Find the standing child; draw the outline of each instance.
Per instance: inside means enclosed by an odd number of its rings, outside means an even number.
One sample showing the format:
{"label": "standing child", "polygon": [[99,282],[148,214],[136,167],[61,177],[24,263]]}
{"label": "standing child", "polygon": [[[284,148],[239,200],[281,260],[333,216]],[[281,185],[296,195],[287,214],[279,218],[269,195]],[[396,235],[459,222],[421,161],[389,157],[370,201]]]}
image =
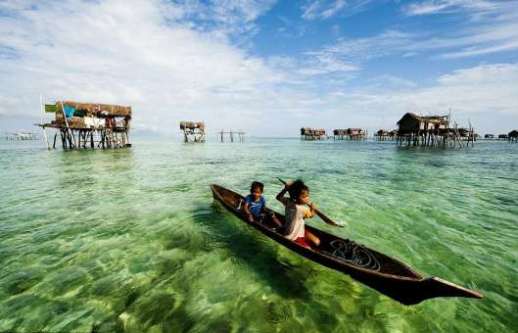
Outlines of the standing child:
{"label": "standing child", "polygon": [[[318,237],[305,229],[305,225],[304,218],[311,218],[315,216],[315,206],[310,202],[309,189],[300,179],[290,184],[286,184],[282,191],[276,197],[285,207],[285,217],[286,221],[285,230],[285,237],[307,248],[311,248],[309,242],[316,246],[320,246],[320,241]],[[289,192],[290,198],[284,196],[286,192]]]}

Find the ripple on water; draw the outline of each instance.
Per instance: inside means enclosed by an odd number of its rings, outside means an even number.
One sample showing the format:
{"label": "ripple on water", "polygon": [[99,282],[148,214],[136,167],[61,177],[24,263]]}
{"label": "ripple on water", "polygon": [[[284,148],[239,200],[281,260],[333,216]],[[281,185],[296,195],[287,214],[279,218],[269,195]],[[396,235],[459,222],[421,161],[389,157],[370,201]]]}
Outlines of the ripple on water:
{"label": "ripple on water", "polygon": [[[0,203],[0,331],[189,332],[435,332],[512,331],[517,325],[518,302],[515,282],[518,272],[516,244],[517,171],[514,145],[479,145],[468,151],[401,149],[393,145],[352,142],[307,142],[263,139],[236,145],[207,144],[203,146],[137,142],[131,150],[119,151],[61,153],[37,149],[2,150],[0,157],[3,167]],[[282,209],[273,197],[281,187],[275,177],[303,178],[310,186],[312,199],[332,218],[349,222],[348,228],[336,229],[314,219],[307,223],[344,237],[348,237],[401,259],[427,275],[435,275],[484,292],[485,300],[444,299],[432,300],[414,307],[405,307],[343,275],[303,259],[258,233],[212,202],[208,185],[215,182],[245,192],[254,178],[266,184],[265,198],[277,211]]]}

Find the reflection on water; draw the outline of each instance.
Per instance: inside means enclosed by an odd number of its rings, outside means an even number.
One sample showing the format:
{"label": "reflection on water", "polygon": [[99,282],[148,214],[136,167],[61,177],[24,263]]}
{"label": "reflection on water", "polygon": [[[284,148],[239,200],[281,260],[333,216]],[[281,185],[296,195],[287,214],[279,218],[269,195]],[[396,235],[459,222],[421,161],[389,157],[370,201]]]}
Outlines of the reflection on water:
{"label": "reflection on water", "polygon": [[[36,146],[0,147],[0,162],[3,167],[0,181],[0,331],[156,332],[303,331],[338,332],[435,332],[512,331],[518,323],[515,280],[518,272],[516,246],[518,206],[516,201],[518,189],[514,146],[503,144],[479,144],[472,150],[405,149],[393,145],[356,142],[308,142],[266,139],[237,144],[190,145],[137,141],[133,148],[113,151],[49,152]],[[312,199],[334,219],[349,222],[349,228],[335,229],[316,220],[307,222],[336,234],[353,239],[405,261],[423,273],[434,275],[483,291],[485,300],[440,299],[407,308],[339,273],[327,269],[295,255],[242,223],[213,201],[208,185],[215,182],[245,193],[252,179],[264,181],[267,203],[280,212],[281,206],[273,199],[280,186],[275,177],[305,179],[311,188]]]}

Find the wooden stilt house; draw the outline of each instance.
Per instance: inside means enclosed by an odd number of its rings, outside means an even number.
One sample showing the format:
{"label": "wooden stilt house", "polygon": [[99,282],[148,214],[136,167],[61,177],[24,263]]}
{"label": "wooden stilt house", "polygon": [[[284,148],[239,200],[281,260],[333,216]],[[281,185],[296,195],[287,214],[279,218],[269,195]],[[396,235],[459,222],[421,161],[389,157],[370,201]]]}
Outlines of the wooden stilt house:
{"label": "wooden stilt house", "polygon": [[184,137],[184,143],[201,143],[205,142],[205,126],[204,122],[182,121],[180,124],[180,129],[183,133]]}
{"label": "wooden stilt house", "polygon": [[327,139],[327,137],[325,129],[304,128],[301,128],[300,132],[301,134],[301,138],[304,140],[323,140]]}
{"label": "wooden stilt house", "polygon": [[398,122],[398,133],[397,140],[401,145],[426,146],[467,146],[471,143],[473,146],[475,139],[475,134],[473,128],[458,128],[455,124],[454,128],[450,126],[450,118],[448,115],[440,116],[422,116],[412,113],[406,113]]}
{"label": "wooden stilt house", "polygon": [[352,140],[362,140],[366,138],[367,136],[367,131],[363,129],[359,128],[349,128],[345,129],[334,129],[333,132],[333,136],[335,140],[343,140],[347,139]]}
{"label": "wooden stilt house", "polygon": [[391,141],[396,139],[398,134],[397,130],[393,130],[389,131],[389,130],[380,129],[375,133],[375,137],[377,141]]}
{"label": "wooden stilt house", "polygon": [[[129,136],[130,124],[132,117],[132,111],[131,107],[127,106],[91,103],[83,103],[71,101],[59,101],[55,103],[42,105],[42,110],[47,113],[54,113],[55,119],[48,123],[41,123],[37,125],[43,128],[45,139],[49,148],[56,148],[58,138],[60,138],[63,149],[76,149],[115,148],[130,147]],[[54,136],[51,135],[52,145],[48,137],[47,130],[54,130]]]}

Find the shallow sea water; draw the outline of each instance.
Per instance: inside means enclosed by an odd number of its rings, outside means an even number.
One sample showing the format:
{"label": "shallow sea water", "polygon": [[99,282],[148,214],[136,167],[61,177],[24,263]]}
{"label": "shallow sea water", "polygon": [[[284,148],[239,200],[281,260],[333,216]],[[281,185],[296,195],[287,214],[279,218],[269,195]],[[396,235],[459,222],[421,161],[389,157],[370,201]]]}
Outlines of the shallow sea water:
{"label": "shallow sea water", "polygon": [[[224,144],[184,145],[179,143],[136,139],[132,149],[110,151],[50,152],[34,144],[0,142],[0,331],[26,332],[416,332],[514,332],[518,326],[518,145],[479,142],[474,148],[461,150],[407,149],[388,143],[362,142],[302,142],[296,139],[251,139],[244,144]],[[319,266],[290,252],[248,227],[213,201],[208,184],[215,183],[246,193],[252,179],[265,182],[265,197],[272,208],[282,210],[273,198],[281,188],[275,177],[304,179],[310,187],[313,201],[335,220],[349,222],[348,228],[336,229],[315,218],[307,223],[365,244],[400,259],[426,275],[434,275],[482,292],[485,299],[433,299],[416,306],[404,306],[339,273]]]}

